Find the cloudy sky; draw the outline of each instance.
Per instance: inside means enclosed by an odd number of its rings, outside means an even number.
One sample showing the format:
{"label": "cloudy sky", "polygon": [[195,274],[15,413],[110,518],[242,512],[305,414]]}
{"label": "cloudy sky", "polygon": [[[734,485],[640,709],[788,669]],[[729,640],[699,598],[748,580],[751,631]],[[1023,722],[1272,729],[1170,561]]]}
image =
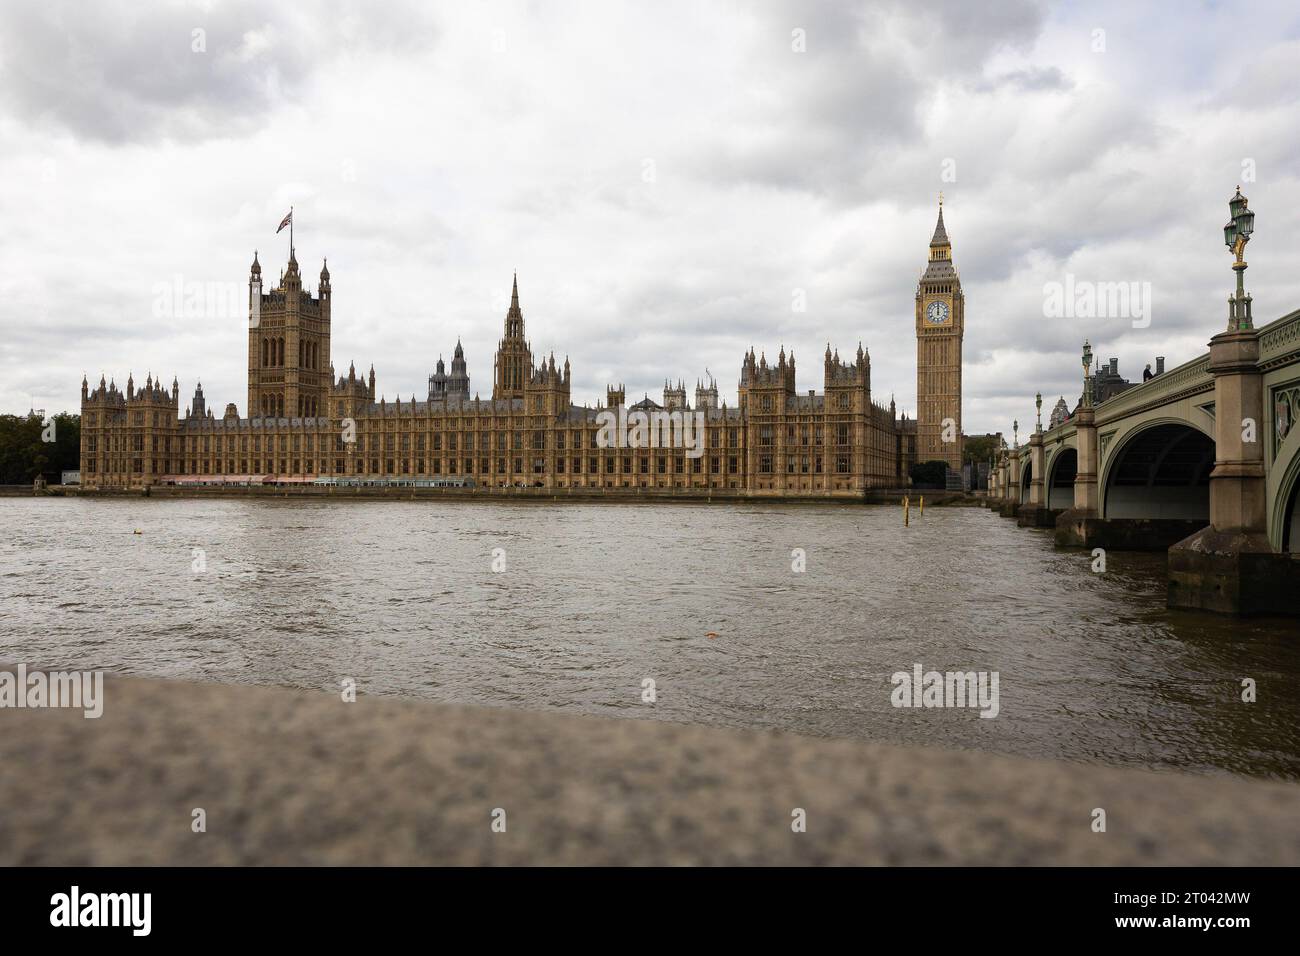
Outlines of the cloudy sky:
{"label": "cloudy sky", "polygon": [[[607,381],[625,381],[631,397],[712,371],[730,403],[745,349],[796,351],[800,389],[820,388],[823,349],[870,349],[875,398],[915,407],[914,296],[940,193],[967,299],[965,414],[969,433],[1032,422],[1034,393],[1077,395],[1081,339],[1133,376],[1159,353],[1173,366],[1194,356],[1224,324],[1232,276],[1220,231],[1238,181],[1259,213],[1248,275],[1258,323],[1300,307],[1300,10],[1294,3],[1198,4],[889,3],[495,3],[257,2],[141,3],[2,0],[0,33],[0,411],[75,409],[82,377],[179,376],[185,400],[201,377],[210,406],[246,408],[246,282],[254,248],[272,280],[289,254],[275,227],[293,204],[298,258],[311,288],[327,255],[334,289],[333,358],[338,371],[375,365],[380,392],[423,397],[434,362],[464,340],[473,388],[486,396],[514,269],[533,350],[572,359],[577,403],[602,399]],[[1151,318],[1046,316],[1046,283],[1149,282]]]}

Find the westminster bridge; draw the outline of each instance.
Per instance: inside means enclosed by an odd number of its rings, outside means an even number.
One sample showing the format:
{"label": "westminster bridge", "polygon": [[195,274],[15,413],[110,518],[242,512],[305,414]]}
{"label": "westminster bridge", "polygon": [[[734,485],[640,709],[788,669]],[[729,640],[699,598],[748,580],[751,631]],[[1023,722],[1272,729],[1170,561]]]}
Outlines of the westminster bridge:
{"label": "westminster bridge", "polygon": [[[1241,614],[1300,614],[1300,427],[1300,309],[1257,329],[1250,325],[1248,301],[1241,321],[1212,339],[1208,353],[1092,406],[1086,371],[1083,402],[1073,415],[1055,427],[1033,433],[1026,444],[1004,450],[990,477],[990,506],[1027,526],[1054,527],[1057,546],[1125,550],[1169,550],[1169,606]],[[1091,357],[1085,344],[1085,368]]]}

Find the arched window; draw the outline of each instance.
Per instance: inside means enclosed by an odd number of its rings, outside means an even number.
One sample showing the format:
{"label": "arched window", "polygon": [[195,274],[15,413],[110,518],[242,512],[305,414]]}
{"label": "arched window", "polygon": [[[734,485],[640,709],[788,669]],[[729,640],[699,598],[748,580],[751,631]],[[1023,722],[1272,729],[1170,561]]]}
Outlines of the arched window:
{"label": "arched window", "polygon": [[269,357],[268,340],[264,338],[262,341],[262,359],[261,363],[264,368],[269,364]]}

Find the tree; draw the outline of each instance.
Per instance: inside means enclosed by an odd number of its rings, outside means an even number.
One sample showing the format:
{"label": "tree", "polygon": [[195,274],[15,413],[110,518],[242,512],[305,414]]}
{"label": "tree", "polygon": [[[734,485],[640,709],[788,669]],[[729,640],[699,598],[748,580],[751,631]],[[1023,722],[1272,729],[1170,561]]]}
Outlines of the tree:
{"label": "tree", "polygon": [[43,475],[49,484],[60,483],[62,470],[78,470],[80,459],[80,415],[61,413],[46,421],[38,415],[0,415],[0,484],[30,485],[38,475]]}
{"label": "tree", "polygon": [[964,444],[963,461],[967,463],[978,464],[996,456],[1000,449],[997,435],[980,435],[982,436],[965,437]]}
{"label": "tree", "polygon": [[947,464],[939,459],[913,464],[910,470],[910,475],[914,487],[921,488],[944,488],[946,484]]}

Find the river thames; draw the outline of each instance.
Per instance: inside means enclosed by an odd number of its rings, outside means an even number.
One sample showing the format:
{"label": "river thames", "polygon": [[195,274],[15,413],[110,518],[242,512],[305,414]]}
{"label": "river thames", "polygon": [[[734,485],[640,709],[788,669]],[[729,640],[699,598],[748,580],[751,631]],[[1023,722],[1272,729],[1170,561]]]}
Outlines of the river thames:
{"label": "river thames", "polygon": [[[0,661],[184,679],[338,690],[349,679],[365,694],[802,733],[1128,766],[1300,778],[1300,639],[1294,622],[1234,620],[1165,610],[1164,556],[1111,552],[1105,573],[1093,573],[1090,553],[1055,551],[1049,532],[1022,528],[981,508],[932,508],[905,527],[895,506],[676,505],[104,498],[0,498]],[[890,675],[919,665],[926,669],[998,672],[1000,703],[996,719],[981,719],[977,710],[893,708]],[[1241,701],[1245,678],[1256,683],[1257,702]],[[794,571],[801,548],[806,571]]]}

